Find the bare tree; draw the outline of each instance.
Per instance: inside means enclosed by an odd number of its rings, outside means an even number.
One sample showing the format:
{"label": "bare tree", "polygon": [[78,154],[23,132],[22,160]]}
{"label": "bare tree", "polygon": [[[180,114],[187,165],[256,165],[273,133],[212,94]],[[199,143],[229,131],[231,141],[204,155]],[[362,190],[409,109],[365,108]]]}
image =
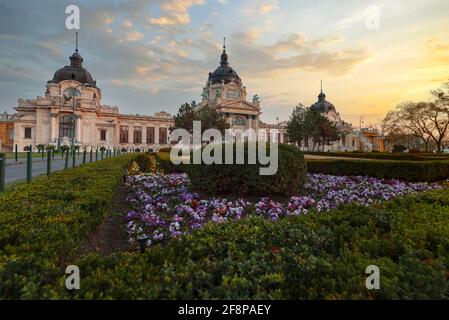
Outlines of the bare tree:
{"label": "bare tree", "polygon": [[425,151],[429,151],[432,144],[435,144],[438,153],[443,150],[443,143],[449,133],[449,80],[439,88],[431,91],[432,96],[432,100],[428,102],[404,102],[398,105],[395,110],[388,113],[384,119],[382,125],[386,134],[391,136],[400,134],[418,137],[425,146]]}

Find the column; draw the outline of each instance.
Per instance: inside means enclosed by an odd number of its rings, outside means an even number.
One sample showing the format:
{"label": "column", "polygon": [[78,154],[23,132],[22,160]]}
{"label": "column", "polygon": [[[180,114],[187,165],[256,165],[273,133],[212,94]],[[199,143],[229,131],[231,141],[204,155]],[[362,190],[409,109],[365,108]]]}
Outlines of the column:
{"label": "column", "polygon": [[154,136],[155,144],[158,145],[159,145],[159,126],[154,126]]}
{"label": "column", "polygon": [[147,146],[147,125],[141,125],[142,131],[141,135],[142,139],[142,145]]}
{"label": "column", "polygon": [[51,143],[55,142],[56,136],[56,120],[57,114],[53,113],[50,113],[50,143]]}
{"label": "column", "polygon": [[81,115],[76,115],[76,139],[75,141],[79,142],[77,143],[81,143],[82,138],[81,135],[82,130],[81,129]]}

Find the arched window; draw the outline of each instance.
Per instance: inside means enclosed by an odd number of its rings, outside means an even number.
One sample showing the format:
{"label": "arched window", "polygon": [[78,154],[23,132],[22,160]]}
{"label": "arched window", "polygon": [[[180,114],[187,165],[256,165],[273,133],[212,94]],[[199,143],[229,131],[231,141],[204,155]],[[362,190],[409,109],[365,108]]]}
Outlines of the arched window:
{"label": "arched window", "polygon": [[73,117],[70,115],[64,115],[66,116],[62,116],[60,120],[60,137],[62,138],[66,137],[71,138],[73,137]]}
{"label": "arched window", "polygon": [[227,96],[226,94],[227,99],[238,99],[240,96],[240,91],[236,89],[228,89],[227,92]]}
{"label": "arched window", "polygon": [[69,97],[76,96],[76,97],[81,96],[81,94],[79,90],[78,89],[70,88],[66,88],[63,93],[63,94],[65,97]]}
{"label": "arched window", "polygon": [[233,117],[233,125],[240,126],[245,126],[245,122],[243,118],[239,117],[235,117],[234,119]]}

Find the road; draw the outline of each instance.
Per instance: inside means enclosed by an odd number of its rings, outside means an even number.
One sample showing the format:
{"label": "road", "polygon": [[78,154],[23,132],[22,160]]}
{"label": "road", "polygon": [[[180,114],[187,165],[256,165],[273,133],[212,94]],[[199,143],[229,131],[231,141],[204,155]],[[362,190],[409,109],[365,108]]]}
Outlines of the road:
{"label": "road", "polygon": [[[17,163],[13,160],[6,160],[5,180],[6,184],[14,182],[26,181],[26,174],[27,168],[25,159],[20,159]],[[39,158],[33,158],[32,169],[32,177],[36,176],[46,174],[47,170],[47,160],[45,159],[43,160]],[[64,169],[65,165],[65,160],[60,157],[56,157],[56,158],[52,160],[51,166],[52,172]],[[76,166],[82,164],[83,156],[81,153],[80,155],[76,157]],[[72,158],[69,158],[68,168],[72,168]],[[90,161],[89,155],[87,153],[86,162]],[[93,161],[95,161],[95,155],[93,155]]]}

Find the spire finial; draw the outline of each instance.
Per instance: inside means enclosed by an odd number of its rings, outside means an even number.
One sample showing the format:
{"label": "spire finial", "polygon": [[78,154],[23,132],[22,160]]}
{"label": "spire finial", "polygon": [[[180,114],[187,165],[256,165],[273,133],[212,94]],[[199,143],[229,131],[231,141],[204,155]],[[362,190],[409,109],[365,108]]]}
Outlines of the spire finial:
{"label": "spire finial", "polygon": [[323,82],[324,81],[320,80],[321,84],[321,94],[323,91],[323,84],[322,86]]}
{"label": "spire finial", "polygon": [[226,48],[226,39],[224,36],[223,41],[223,49],[225,52]]}
{"label": "spire finial", "polygon": [[76,32],[76,47],[75,52],[78,53],[78,32]]}

